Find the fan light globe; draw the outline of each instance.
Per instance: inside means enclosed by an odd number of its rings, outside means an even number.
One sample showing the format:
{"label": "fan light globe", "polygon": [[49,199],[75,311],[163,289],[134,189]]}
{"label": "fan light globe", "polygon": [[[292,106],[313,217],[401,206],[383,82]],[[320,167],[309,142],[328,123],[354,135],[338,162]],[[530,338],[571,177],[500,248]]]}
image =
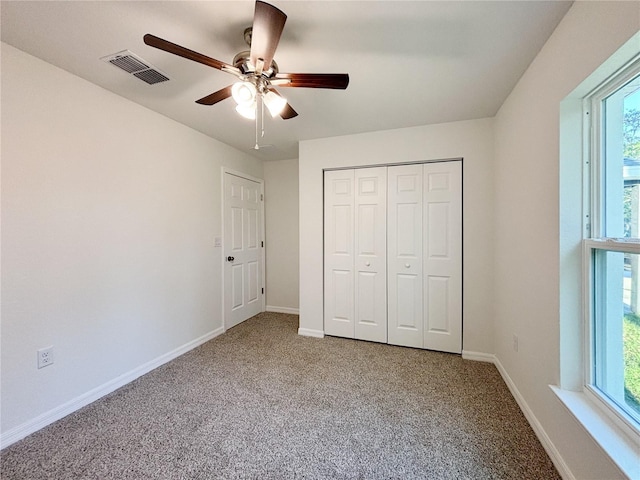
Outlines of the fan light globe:
{"label": "fan light globe", "polygon": [[272,91],[268,91],[264,96],[264,103],[267,107],[272,117],[276,116],[282,112],[288,101],[283,97],[278,95]]}
{"label": "fan light globe", "polygon": [[239,105],[236,107],[236,111],[242,116],[250,120],[255,120],[256,118],[256,105],[254,102],[253,104],[245,105]]}
{"label": "fan light globe", "polygon": [[249,106],[254,103],[256,95],[256,86],[249,82],[238,82],[232,85],[232,96],[233,98],[239,106]]}

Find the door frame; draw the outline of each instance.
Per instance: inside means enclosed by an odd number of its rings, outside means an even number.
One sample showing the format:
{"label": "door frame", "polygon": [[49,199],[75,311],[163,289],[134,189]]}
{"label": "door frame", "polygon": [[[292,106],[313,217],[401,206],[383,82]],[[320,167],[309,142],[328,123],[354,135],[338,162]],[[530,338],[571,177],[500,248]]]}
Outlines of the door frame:
{"label": "door frame", "polygon": [[[227,320],[225,308],[225,295],[226,289],[225,280],[225,247],[224,243],[225,235],[225,210],[226,206],[225,187],[225,179],[227,174],[233,175],[260,184],[262,192],[262,199],[260,203],[260,212],[261,216],[260,227],[261,231],[260,233],[261,241],[265,242],[265,221],[264,206],[265,202],[264,198],[264,180],[239,171],[222,166],[221,171],[221,231],[222,245],[220,254],[221,268],[221,304],[222,328],[224,333],[227,329]],[[266,290],[265,282],[266,276],[265,267],[266,247],[263,243],[261,258],[261,281],[262,287],[265,291],[262,295],[261,306],[261,312],[265,312],[266,299]]]}

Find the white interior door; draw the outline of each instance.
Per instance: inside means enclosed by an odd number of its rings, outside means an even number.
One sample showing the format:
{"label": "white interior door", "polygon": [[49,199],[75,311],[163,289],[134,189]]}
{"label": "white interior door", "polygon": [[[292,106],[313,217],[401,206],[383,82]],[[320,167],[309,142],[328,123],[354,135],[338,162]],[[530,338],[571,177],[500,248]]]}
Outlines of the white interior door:
{"label": "white interior door", "polygon": [[330,335],[353,338],[355,334],[354,315],[354,170],[325,171],[324,178],[324,263],[324,326],[326,335]]}
{"label": "white interior door", "polygon": [[462,347],[462,161],[427,163],[424,168],[423,222],[424,230],[424,348],[461,354]]}
{"label": "white interior door", "polygon": [[387,214],[388,230],[388,343],[421,348],[423,344],[423,185],[423,164],[388,167],[388,210]]}
{"label": "white interior door", "polygon": [[387,343],[387,301],[386,244],[387,229],[386,224],[387,171],[386,167],[356,169],[354,175],[355,209],[355,339]]}
{"label": "white interior door", "polygon": [[263,187],[261,183],[226,172],[224,178],[224,297],[225,328],[230,328],[262,311],[263,307],[262,260],[263,245],[262,240],[262,209]]}

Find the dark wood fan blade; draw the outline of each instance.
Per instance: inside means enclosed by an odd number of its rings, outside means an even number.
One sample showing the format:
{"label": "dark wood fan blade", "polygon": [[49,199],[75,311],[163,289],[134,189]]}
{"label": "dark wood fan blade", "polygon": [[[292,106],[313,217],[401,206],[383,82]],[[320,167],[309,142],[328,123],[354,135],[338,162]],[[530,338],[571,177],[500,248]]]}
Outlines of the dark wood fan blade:
{"label": "dark wood fan blade", "polygon": [[[295,87],[316,88],[339,89],[346,89],[349,83],[349,74],[310,74],[288,73],[278,73],[271,82],[280,87]],[[282,82],[279,80],[285,80]]]}
{"label": "dark wood fan blade", "polygon": [[267,3],[258,0],[256,1],[252,31],[251,43],[250,60],[252,64],[258,67],[258,60],[261,59],[264,63],[262,70],[268,70],[271,65],[287,16],[277,8]]}
{"label": "dark wood fan blade", "polygon": [[196,103],[204,105],[213,105],[219,102],[228,98],[232,95],[232,86],[230,85],[198,100],[196,100]]}
{"label": "dark wood fan blade", "polygon": [[[297,116],[298,116],[298,114],[290,105],[288,101],[281,113],[279,114],[284,120],[293,118]],[[272,88],[270,90],[274,92],[277,96],[283,97],[276,89]]]}
{"label": "dark wood fan blade", "polygon": [[143,38],[145,44],[182,57],[220,70],[224,67],[230,67],[227,64],[186,48],[150,34],[146,34]]}

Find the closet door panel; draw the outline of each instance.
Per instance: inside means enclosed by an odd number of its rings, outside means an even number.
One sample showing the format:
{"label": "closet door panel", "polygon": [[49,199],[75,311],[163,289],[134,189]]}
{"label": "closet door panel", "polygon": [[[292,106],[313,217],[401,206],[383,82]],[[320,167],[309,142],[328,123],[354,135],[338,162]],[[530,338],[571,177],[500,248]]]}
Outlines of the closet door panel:
{"label": "closet door panel", "polygon": [[414,347],[422,347],[423,339],[423,261],[422,257],[423,253],[423,170],[422,165],[403,165],[388,167],[388,231],[388,343]]}
{"label": "closet door panel", "polygon": [[461,354],[462,346],[462,178],[462,166],[460,161],[429,163],[424,165],[424,194],[423,198],[424,212],[424,293],[424,348]]}
{"label": "closet door panel", "polygon": [[326,335],[333,335],[354,338],[354,179],[354,170],[341,170],[325,172],[324,181],[324,263],[324,327]]}
{"label": "closet door panel", "polygon": [[386,217],[387,171],[386,167],[357,169],[354,173],[355,187],[355,288],[356,292],[355,303],[355,338],[370,341],[387,342],[387,301],[386,244]]}

